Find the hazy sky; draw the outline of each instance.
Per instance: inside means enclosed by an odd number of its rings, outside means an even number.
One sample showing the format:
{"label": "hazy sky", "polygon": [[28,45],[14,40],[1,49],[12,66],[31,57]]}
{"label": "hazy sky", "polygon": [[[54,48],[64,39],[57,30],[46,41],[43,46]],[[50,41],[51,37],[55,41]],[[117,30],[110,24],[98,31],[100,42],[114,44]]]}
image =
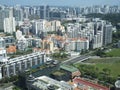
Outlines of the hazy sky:
{"label": "hazy sky", "polygon": [[54,5],[65,6],[63,5],[70,6],[84,6],[99,5],[104,5],[102,4],[106,5],[104,4],[111,5],[120,5],[120,0],[0,0],[0,4],[10,5],[14,5],[18,4],[23,5]]}

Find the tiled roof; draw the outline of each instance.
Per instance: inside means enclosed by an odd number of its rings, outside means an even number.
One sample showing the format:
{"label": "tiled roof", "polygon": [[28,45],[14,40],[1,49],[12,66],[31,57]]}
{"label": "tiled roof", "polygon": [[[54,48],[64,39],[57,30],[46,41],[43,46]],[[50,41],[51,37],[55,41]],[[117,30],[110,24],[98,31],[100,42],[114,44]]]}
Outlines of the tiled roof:
{"label": "tiled roof", "polygon": [[76,78],[72,81],[75,83],[84,84],[82,85],[88,86],[94,88],[98,90],[108,90],[110,89],[106,87],[101,85],[97,84],[84,80],[80,78]]}
{"label": "tiled roof", "polygon": [[7,51],[7,53],[15,53],[16,51],[16,46],[8,46],[10,47],[6,49]]}

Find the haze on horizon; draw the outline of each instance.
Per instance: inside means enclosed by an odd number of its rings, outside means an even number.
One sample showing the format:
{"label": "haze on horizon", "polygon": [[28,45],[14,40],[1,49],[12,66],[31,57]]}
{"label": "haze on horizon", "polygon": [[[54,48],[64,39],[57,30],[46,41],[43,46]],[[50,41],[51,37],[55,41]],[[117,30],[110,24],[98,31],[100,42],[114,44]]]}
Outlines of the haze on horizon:
{"label": "haze on horizon", "polygon": [[46,5],[61,6],[85,6],[100,5],[120,5],[120,0],[0,0],[0,4],[5,5],[13,5],[11,6],[16,5],[18,4],[19,5]]}

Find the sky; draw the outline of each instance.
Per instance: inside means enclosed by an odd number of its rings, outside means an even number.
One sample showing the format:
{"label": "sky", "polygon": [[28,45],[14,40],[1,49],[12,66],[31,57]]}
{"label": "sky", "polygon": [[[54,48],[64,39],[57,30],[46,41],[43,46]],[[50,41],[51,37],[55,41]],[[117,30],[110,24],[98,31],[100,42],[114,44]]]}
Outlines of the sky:
{"label": "sky", "polygon": [[5,5],[17,5],[15,4],[22,5],[47,5],[62,6],[85,6],[100,5],[120,5],[120,0],[0,0],[0,4]]}

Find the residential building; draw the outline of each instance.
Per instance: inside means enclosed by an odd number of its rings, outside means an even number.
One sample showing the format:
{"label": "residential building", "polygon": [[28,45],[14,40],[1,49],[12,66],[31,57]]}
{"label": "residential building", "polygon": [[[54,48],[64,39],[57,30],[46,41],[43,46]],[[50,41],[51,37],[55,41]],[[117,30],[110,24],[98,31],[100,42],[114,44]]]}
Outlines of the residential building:
{"label": "residential building", "polygon": [[25,6],[23,10],[24,10],[23,12],[24,14],[23,13],[24,18],[28,19],[29,15],[29,11],[30,7]]}
{"label": "residential building", "polygon": [[87,50],[89,49],[89,41],[86,39],[81,39],[83,38],[79,39],[76,41],[76,51]]}
{"label": "residential building", "polygon": [[7,62],[7,57],[6,50],[2,48],[0,50],[0,64],[6,64]]}
{"label": "residential building", "polygon": [[102,47],[103,43],[103,32],[102,31],[98,31],[96,35],[94,35],[92,42],[93,47],[92,45],[93,50],[94,49],[97,48]]}
{"label": "residential building", "polygon": [[2,66],[2,64],[6,64],[8,59],[7,58],[6,50],[2,48],[0,50],[0,79],[4,78],[3,77]]}
{"label": "residential building", "polygon": [[21,31],[19,30],[17,30],[16,33],[16,39],[18,40],[22,38],[23,36]]}
{"label": "residential building", "polygon": [[1,7],[0,14],[0,30],[3,31],[4,29],[4,18],[8,18],[9,16],[9,9],[4,7]]}
{"label": "residential building", "polygon": [[16,27],[15,18],[13,16],[13,8],[10,8],[9,14],[10,13],[8,18],[5,18],[4,21],[4,32],[8,33],[13,34],[14,31],[15,33],[15,25]]}
{"label": "residential building", "polygon": [[28,43],[28,47],[33,47],[33,38],[26,38],[26,39]]}
{"label": "residential building", "polygon": [[105,24],[103,31],[103,44],[106,45],[112,43],[112,25],[110,24],[106,25]]}
{"label": "residential building", "polygon": [[55,20],[51,21],[52,32],[53,31],[57,31],[59,28],[60,30],[61,22],[57,20]]}
{"label": "residential building", "polygon": [[71,40],[70,43],[70,47],[71,51],[75,51],[76,49],[76,40]]}
{"label": "residential building", "polygon": [[32,21],[33,28],[34,32],[35,35],[39,35],[41,32],[45,31],[45,28],[46,20],[42,19],[38,20],[36,20]]}
{"label": "residential building", "polygon": [[21,26],[21,27],[20,31],[21,30],[23,35],[29,35],[30,33],[30,28],[31,27],[25,25]]}
{"label": "residential building", "polygon": [[22,11],[21,6],[17,5],[17,7],[16,5],[13,11],[13,16],[15,17],[15,21],[22,21],[23,19],[23,9]]}
{"label": "residential building", "polygon": [[17,39],[17,49],[20,50],[25,51],[28,46],[28,44],[27,39],[22,36],[18,41]]}
{"label": "residential building", "polygon": [[44,53],[40,52],[36,52],[29,54],[14,58],[10,59],[7,59],[6,53],[5,49],[4,52],[0,51],[2,53],[0,53],[2,56],[1,55],[0,59],[1,57],[0,64],[1,62],[0,67],[2,70],[2,72],[0,74],[2,74],[2,79],[4,77],[8,77],[13,76],[18,74],[20,70],[21,71],[24,72],[24,71],[33,67],[34,66],[38,66],[46,62],[46,58]]}
{"label": "residential building", "polygon": [[64,45],[64,47],[65,51],[70,52],[70,43],[68,42],[67,41]]}
{"label": "residential building", "polygon": [[52,53],[54,49],[54,45],[53,41],[45,40],[43,40],[42,43],[42,48],[43,50],[46,49],[50,50]]}
{"label": "residential building", "polygon": [[41,48],[42,46],[42,40],[37,38],[33,38],[32,43],[33,48],[34,47]]}

